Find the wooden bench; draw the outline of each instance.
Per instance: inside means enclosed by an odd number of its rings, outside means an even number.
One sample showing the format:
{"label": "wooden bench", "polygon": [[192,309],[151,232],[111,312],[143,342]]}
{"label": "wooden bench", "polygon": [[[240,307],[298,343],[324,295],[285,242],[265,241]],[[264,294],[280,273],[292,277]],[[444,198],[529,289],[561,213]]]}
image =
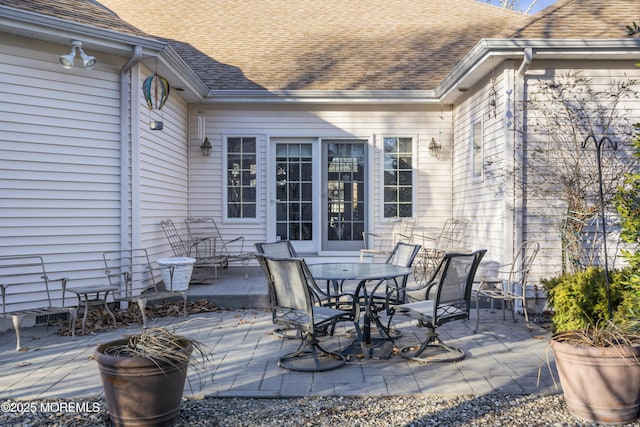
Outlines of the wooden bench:
{"label": "wooden bench", "polygon": [[107,277],[111,286],[117,286],[119,290],[113,293],[115,301],[125,301],[138,304],[142,315],[143,328],[147,328],[146,308],[148,301],[182,297],[184,317],[187,317],[187,296],[186,291],[175,291],[167,290],[164,283],[157,280],[158,270],[152,267],[146,249],[133,249],[129,250],[107,251],[103,253]]}
{"label": "wooden bench", "polygon": [[[72,335],[73,333],[77,312],[75,307],[65,307],[65,295],[68,278],[56,279],[61,281],[60,287],[50,286],[55,280],[49,279],[42,256],[26,255],[24,256],[0,256],[0,289],[2,300],[2,317],[6,318],[11,316],[17,342],[16,347],[18,351],[22,350],[20,330],[24,317],[35,317],[37,323],[38,317],[46,317],[47,328],[51,320],[51,316],[61,314],[71,314]],[[59,300],[63,303],[59,307],[52,303]]]}

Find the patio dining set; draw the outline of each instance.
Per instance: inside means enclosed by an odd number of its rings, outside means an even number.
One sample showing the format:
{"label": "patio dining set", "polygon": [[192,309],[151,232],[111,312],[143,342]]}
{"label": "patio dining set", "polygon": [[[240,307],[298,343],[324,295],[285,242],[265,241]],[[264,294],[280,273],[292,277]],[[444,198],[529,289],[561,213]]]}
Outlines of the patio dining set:
{"label": "patio dining set", "polygon": [[[528,271],[539,247],[537,242],[524,242],[511,265],[509,275],[499,279],[493,276],[499,274],[491,263],[487,266],[481,263],[487,251],[430,247],[425,250],[420,243],[406,242],[407,230],[403,229],[383,263],[371,262],[334,262],[309,264],[297,254],[291,242],[284,240],[256,244],[257,258],[267,279],[275,334],[286,339],[298,339],[300,343],[296,350],[279,358],[278,365],[283,368],[296,371],[318,372],[335,369],[345,365],[350,357],[388,359],[395,353],[397,340],[403,332],[393,327],[394,316],[405,316],[416,320],[426,331],[425,337],[418,343],[400,348],[396,352],[403,358],[423,363],[451,362],[466,358],[465,352],[444,343],[437,330],[441,325],[458,320],[468,320],[473,296],[478,310],[477,330],[479,322],[479,305],[482,298],[493,300],[502,300],[503,316],[506,305],[510,303],[513,314],[518,306],[524,310],[527,325],[525,285]],[[334,334],[337,324],[344,322],[353,323],[349,333],[354,340],[352,344],[344,348],[328,349],[323,346],[322,338]],[[443,236],[450,235],[458,224],[452,221],[445,224],[446,231],[433,241],[451,243]],[[386,254],[380,249],[364,249],[367,253]]]}

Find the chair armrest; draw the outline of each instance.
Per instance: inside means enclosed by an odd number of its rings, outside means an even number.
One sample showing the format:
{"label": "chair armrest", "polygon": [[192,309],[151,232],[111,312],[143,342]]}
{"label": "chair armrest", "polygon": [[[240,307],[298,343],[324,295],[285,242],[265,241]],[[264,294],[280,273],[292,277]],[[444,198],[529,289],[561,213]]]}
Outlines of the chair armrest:
{"label": "chair armrest", "polygon": [[379,234],[369,232],[363,231],[365,232],[362,232],[364,247],[363,249],[366,250],[373,249],[369,247],[368,242],[368,237],[371,237],[382,238],[383,236]]}
{"label": "chair armrest", "polygon": [[413,236],[411,235],[406,235],[401,233],[397,233],[396,236],[396,241],[412,242]]}
{"label": "chair armrest", "polygon": [[238,237],[237,237],[227,241],[223,241],[222,246],[223,247],[226,249],[227,245],[231,243],[233,243],[239,241],[241,242],[240,253],[241,254],[243,254],[244,248],[244,236],[240,236]]}

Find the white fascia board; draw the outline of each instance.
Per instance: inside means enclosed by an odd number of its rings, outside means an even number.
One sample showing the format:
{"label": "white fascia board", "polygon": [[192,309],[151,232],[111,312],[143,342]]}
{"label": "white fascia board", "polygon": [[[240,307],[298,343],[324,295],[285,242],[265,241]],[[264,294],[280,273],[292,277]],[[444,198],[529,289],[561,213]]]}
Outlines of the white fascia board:
{"label": "white fascia board", "polygon": [[183,88],[185,97],[191,102],[201,102],[209,90],[206,86],[183,60],[167,43],[151,38],[147,38],[99,28],[43,15],[0,6],[0,26],[3,32],[28,38],[66,45],[72,40],[81,40],[84,49],[93,52],[102,52],[118,56],[131,57],[135,46],[139,46],[143,49],[142,62],[147,58],[154,58],[153,65],[147,64],[151,69],[155,69],[155,59],[159,60],[158,69],[165,71],[174,79],[180,81]]}
{"label": "white fascia board", "polygon": [[447,103],[452,103],[459,94],[459,88],[463,91],[471,87],[494,67],[504,60],[524,58],[524,48],[532,48],[535,59],[574,59],[607,60],[616,59],[620,60],[640,58],[640,39],[633,38],[623,39],[565,39],[561,40],[539,39],[483,39],[455,66],[435,91],[438,98]]}
{"label": "white fascia board", "polygon": [[[159,73],[168,78],[175,79],[182,83],[179,85],[173,84],[174,89],[179,88],[184,98],[189,102],[202,102],[209,90],[207,86],[203,83],[195,73],[174,50],[171,46],[167,44],[164,49],[158,56],[159,60],[158,69]],[[146,62],[143,57],[143,61],[150,69],[155,70],[155,60],[152,62]]]}
{"label": "white fascia board", "polygon": [[216,90],[210,91],[204,102],[213,104],[242,103],[273,104],[301,103],[308,104],[359,104],[364,105],[369,104],[373,105],[384,104],[439,104],[434,91],[413,90],[399,91],[389,91],[383,90],[363,91],[355,90],[351,91],[297,90],[278,91],[254,90]]}
{"label": "white fascia board", "polygon": [[117,31],[109,30],[34,13],[18,10],[11,8],[0,6],[0,26],[2,32],[54,43],[67,44],[73,39],[81,40],[85,49],[119,55],[126,56],[130,55],[132,46],[140,46],[144,49],[152,51],[161,51],[167,44],[154,39],[125,34]]}

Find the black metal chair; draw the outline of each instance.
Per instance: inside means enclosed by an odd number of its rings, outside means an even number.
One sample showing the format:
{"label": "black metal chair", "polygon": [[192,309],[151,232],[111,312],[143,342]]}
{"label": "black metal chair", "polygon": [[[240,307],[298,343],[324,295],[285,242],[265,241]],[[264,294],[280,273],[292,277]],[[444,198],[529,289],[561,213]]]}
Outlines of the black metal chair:
{"label": "black metal chair", "polygon": [[285,355],[279,358],[278,365],[283,368],[296,371],[319,372],[338,368],[346,364],[346,358],[338,352],[329,351],[323,348],[319,341],[319,337],[328,335],[338,322],[352,321],[361,339],[359,320],[359,307],[357,303],[352,304],[352,311],[347,311],[325,306],[319,304],[320,298],[317,294],[319,288],[312,277],[304,260],[299,258],[274,258],[259,254],[255,255],[266,274],[270,294],[271,308],[275,324],[288,328],[294,328],[300,331],[301,344],[296,351]]}
{"label": "black metal chair", "polygon": [[264,254],[271,257],[287,258],[288,257],[298,257],[298,256],[290,240],[278,240],[280,241],[268,242],[263,242],[255,243],[257,253]]}
{"label": "black metal chair", "polygon": [[[390,325],[390,321],[393,315],[393,307],[398,304],[404,302],[404,294],[407,284],[409,276],[403,276],[400,278],[395,278],[391,280],[383,280],[377,283],[372,289],[369,295],[370,310],[374,315],[374,320],[376,323],[380,334],[389,338],[396,338],[402,335],[401,331],[392,329]],[[384,263],[410,268],[420,250],[421,246],[417,244],[410,244],[402,242],[398,242],[393,249]],[[384,310],[389,317],[389,323],[384,327],[380,321],[378,314]],[[358,289],[355,295],[359,295],[362,291]]]}
{"label": "black metal chair", "polygon": [[403,347],[400,352],[402,357],[424,363],[456,361],[464,359],[465,354],[462,350],[449,346],[442,342],[436,329],[443,324],[454,321],[469,319],[471,292],[476,271],[481,260],[487,251],[483,249],[468,253],[447,253],[441,261],[432,277],[425,286],[414,289],[407,289],[405,298],[410,301],[393,306],[395,313],[417,319],[421,326],[428,328],[426,339],[418,345]]}
{"label": "black metal chair", "polygon": [[[270,257],[283,258],[297,257],[297,254],[290,240],[278,240],[280,241],[268,242],[261,242],[255,243],[256,250],[258,254],[263,254]],[[292,339],[300,339],[300,333],[297,328],[285,327],[279,326],[274,329],[273,334],[281,338]]]}

